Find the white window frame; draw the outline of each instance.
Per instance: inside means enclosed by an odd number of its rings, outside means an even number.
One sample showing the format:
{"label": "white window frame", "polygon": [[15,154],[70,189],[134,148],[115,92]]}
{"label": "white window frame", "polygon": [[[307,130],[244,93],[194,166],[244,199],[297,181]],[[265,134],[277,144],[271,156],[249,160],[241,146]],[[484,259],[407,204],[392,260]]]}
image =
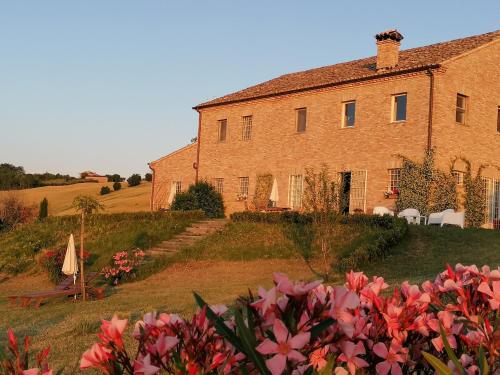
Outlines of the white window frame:
{"label": "white window frame", "polygon": [[[399,191],[401,180],[401,173],[402,169],[400,168],[392,168],[388,170],[389,176],[388,191],[392,192],[395,188]],[[396,185],[393,181],[397,181],[397,186],[394,185]]]}
{"label": "white window frame", "polygon": [[[401,93],[391,95],[391,123],[402,123],[407,121],[408,117],[408,94],[405,92]],[[405,119],[401,120],[397,120],[397,110],[396,99],[397,97],[401,97],[403,96],[407,97],[406,98]]]}
{"label": "white window frame", "polygon": [[[465,95],[460,93],[457,93],[456,97],[456,101],[455,105],[456,109],[455,114],[455,122],[459,125],[466,125],[468,121],[467,122],[468,110],[468,96]],[[459,112],[463,113],[463,122],[461,122],[457,121],[457,115]],[[459,97],[463,98],[464,107],[459,107],[457,102]]]}
{"label": "white window frame", "polygon": [[288,201],[289,207],[293,210],[299,210],[302,208],[303,202],[304,182],[304,178],[302,174],[291,174],[289,177]]}
{"label": "white window frame", "polygon": [[[355,100],[352,100],[348,101],[342,102],[342,110],[341,127],[344,128],[354,128],[356,125],[356,102]],[[354,121],[353,125],[348,125],[347,122],[347,106],[350,104],[354,104]]]}
{"label": "white window frame", "polygon": [[214,178],[213,183],[215,190],[222,195],[224,190],[224,178]]}
{"label": "white window frame", "polygon": [[253,121],[253,117],[252,115],[242,116],[242,140],[246,141],[251,140],[252,136]]}
{"label": "white window frame", "polygon": [[238,178],[239,184],[238,191],[238,195],[243,198],[248,198],[249,192],[249,177],[247,176],[242,176]]}

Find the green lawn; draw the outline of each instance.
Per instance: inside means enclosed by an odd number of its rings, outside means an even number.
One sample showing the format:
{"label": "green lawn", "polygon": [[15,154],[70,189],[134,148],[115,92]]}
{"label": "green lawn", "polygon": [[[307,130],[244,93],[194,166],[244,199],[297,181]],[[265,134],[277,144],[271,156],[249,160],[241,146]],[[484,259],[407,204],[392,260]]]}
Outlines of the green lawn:
{"label": "green lawn", "polygon": [[[65,367],[65,373],[73,373],[80,354],[94,342],[101,318],[110,319],[114,312],[135,322],[144,312],[156,310],[186,314],[193,312],[195,307],[191,291],[197,291],[211,304],[230,303],[250,288],[254,291],[260,284],[269,287],[272,283],[272,273],[278,271],[287,273],[294,279],[316,279],[305,264],[295,247],[282,232],[282,227],[275,224],[231,222],[223,232],[213,234],[191,247],[183,250],[177,255],[162,263],[164,269],[143,280],[108,289],[105,300],[85,303],[74,303],[69,299],[52,300],[37,310],[8,306],[5,296],[21,290],[42,290],[52,287],[43,274],[24,274],[0,283],[0,329],[11,327],[21,335],[31,335],[37,349],[52,344],[51,362],[58,368]],[[485,264],[495,267],[500,266],[500,231],[476,230],[411,226],[407,237],[393,249],[390,256],[360,268],[368,274],[383,276],[390,284],[408,279],[412,282],[420,282],[428,278],[432,278],[445,267],[446,263]],[[106,240],[108,236],[105,230],[95,235],[95,248],[115,248],[115,239]],[[124,223],[116,225],[124,231],[116,232],[118,237],[127,238],[128,243],[134,238],[134,226]],[[338,273],[334,278],[334,282],[341,282],[344,276]],[[5,343],[6,337],[0,334],[0,344]],[[144,229],[145,222],[137,227]]]}

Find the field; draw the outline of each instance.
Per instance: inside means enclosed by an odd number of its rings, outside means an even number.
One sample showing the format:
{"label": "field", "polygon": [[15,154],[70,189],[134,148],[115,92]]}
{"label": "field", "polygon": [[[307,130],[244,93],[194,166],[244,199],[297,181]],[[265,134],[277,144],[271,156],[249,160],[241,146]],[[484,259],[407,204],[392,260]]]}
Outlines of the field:
{"label": "field", "polygon": [[[52,345],[51,363],[57,368],[65,367],[65,373],[75,372],[80,354],[94,342],[101,319],[109,319],[116,312],[122,317],[135,321],[148,311],[178,312],[184,315],[194,312],[195,306],[191,291],[198,291],[210,304],[230,303],[249,289],[255,290],[260,285],[268,287],[272,284],[272,273],[279,271],[284,272],[296,279],[312,279],[316,278],[301,258],[296,248],[282,233],[278,225],[242,222],[229,224],[224,231],[209,236],[190,248],[186,248],[166,262],[164,269],[143,280],[108,289],[105,300],[85,303],[74,303],[69,300],[53,300],[42,306],[40,310],[13,308],[6,303],[5,296],[21,290],[45,289],[51,287],[44,274],[36,273],[25,274],[0,282],[0,327],[10,326],[21,335],[32,335],[36,348]],[[452,228],[435,228],[411,226],[408,236],[393,249],[390,256],[360,268],[369,275],[384,276],[391,285],[407,279],[414,284],[433,277],[445,267],[446,263],[485,264],[495,267],[500,266],[500,231],[476,230],[463,230]],[[331,282],[340,284],[345,276],[336,273]],[[5,342],[5,337],[0,336],[0,342]]]}
{"label": "field", "polygon": [[126,182],[122,182],[122,189],[100,197],[99,193],[102,186],[109,186],[112,191],[112,183],[83,183],[61,186],[49,186],[37,188],[13,191],[0,191],[0,198],[8,194],[13,194],[18,196],[28,204],[37,206],[43,198],[47,198],[49,203],[49,215],[66,215],[75,213],[71,206],[74,198],[79,195],[88,195],[96,197],[105,207],[105,212],[111,213],[120,212],[127,212],[148,211],[150,208],[150,203],[151,183],[143,181],[139,186],[132,187],[128,187]]}

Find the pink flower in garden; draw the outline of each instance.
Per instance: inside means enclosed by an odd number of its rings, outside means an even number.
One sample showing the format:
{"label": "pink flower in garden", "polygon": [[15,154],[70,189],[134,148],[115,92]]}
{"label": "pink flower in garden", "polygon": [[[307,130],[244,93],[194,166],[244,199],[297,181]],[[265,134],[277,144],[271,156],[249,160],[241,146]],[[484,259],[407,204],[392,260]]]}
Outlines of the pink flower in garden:
{"label": "pink flower in garden", "polygon": [[134,374],[139,375],[153,375],[158,373],[160,369],[160,368],[157,367],[151,364],[151,361],[150,354],[147,354],[142,360],[136,359],[134,363]]}
{"label": "pink flower in garden", "polygon": [[460,332],[463,324],[455,324],[455,315],[448,311],[439,311],[438,316],[439,320],[437,319],[430,320],[428,323],[429,327],[440,335],[432,340],[433,345],[437,350],[441,352],[444,346],[440,332],[440,322],[446,334],[446,337],[451,347],[455,349],[457,348],[457,343],[454,335],[458,335]]}
{"label": "pink flower in garden", "polygon": [[266,355],[275,354],[271,359],[266,360],[266,365],[273,375],[281,375],[285,369],[287,360],[294,362],[302,362],[306,360],[306,357],[296,350],[302,348],[310,341],[310,333],[301,332],[291,338],[287,328],[281,320],[275,319],[273,326],[273,331],[277,342],[274,342],[267,338],[256,348],[260,353]]}
{"label": "pink flower in garden", "polygon": [[228,310],[227,306],[222,304],[216,304],[218,305],[214,305],[210,306],[210,308],[216,315],[220,316],[226,313]]}
{"label": "pink flower in garden", "polygon": [[350,290],[356,292],[358,292],[366,286],[368,282],[368,277],[362,272],[355,272],[351,270],[350,272],[346,274],[346,287]]}
{"label": "pink flower in garden", "polygon": [[231,373],[231,371],[234,367],[238,366],[239,361],[243,360],[246,356],[242,353],[238,353],[236,354],[232,353],[226,354],[228,353],[217,353],[213,358],[211,366],[211,369],[214,369],[224,364],[223,372],[225,375]]}
{"label": "pink flower in garden", "polygon": [[100,368],[104,370],[107,369],[106,362],[108,362],[112,357],[109,350],[104,347],[101,343],[95,343],[92,347],[83,353],[80,363],[80,369],[90,368],[92,367],[96,368]]}
{"label": "pink flower in garden", "polygon": [[289,278],[285,274],[281,273],[274,273],[274,280],[277,286],[276,285],[277,290],[287,295],[294,296],[301,296],[306,294],[310,291],[314,289],[323,282],[320,280],[315,281],[308,283],[302,282],[302,281],[294,283],[291,282]]}
{"label": "pink flower in garden", "polygon": [[157,339],[154,345],[153,344],[150,351],[155,353],[159,355],[161,357],[165,356],[167,353],[179,343],[179,339],[177,337],[173,336],[169,336],[165,335],[166,334],[162,332]]}
{"label": "pink flower in garden", "polygon": [[353,322],[354,317],[348,309],[352,310],[359,306],[360,300],[357,294],[348,290],[348,289],[343,286],[338,286],[334,288],[331,305],[330,311],[329,313],[331,317],[337,320],[339,324],[342,328],[346,335],[351,338],[355,330]]}
{"label": "pink flower in garden", "polygon": [[363,359],[358,357],[358,355],[366,354],[365,348],[362,342],[360,341],[356,344],[350,341],[344,341],[341,345],[342,352],[337,359],[342,362],[346,362],[348,368],[351,375],[355,375],[358,368],[368,367],[370,365]]}
{"label": "pink flower in garden", "polygon": [[492,284],[492,290],[490,287],[487,282],[483,282],[478,286],[478,291],[491,297],[489,300],[490,305],[492,310],[498,310],[500,306],[500,281],[493,281]]}
{"label": "pink flower in garden", "polygon": [[[466,354],[462,354],[460,358],[459,359],[460,364],[463,366],[466,371],[467,375],[475,375],[480,373],[480,371],[479,367],[473,364],[473,358],[469,356]],[[447,364],[448,368],[452,370],[454,374],[458,375],[462,375],[462,373],[455,365],[450,359]]]}
{"label": "pink flower in garden", "polygon": [[377,374],[383,375],[387,375],[390,371],[392,375],[402,375],[402,371],[401,367],[399,363],[404,363],[406,355],[402,349],[401,345],[395,342],[391,343],[389,351],[384,343],[379,342],[373,346],[373,352],[378,356],[386,360],[385,361],[378,363],[376,367]]}
{"label": "pink flower in garden", "polygon": [[271,288],[267,292],[264,288],[260,287],[258,293],[261,298],[258,300],[252,303],[252,307],[253,306],[261,311],[264,316],[267,311],[271,310],[276,304],[277,300],[276,291],[276,287]]}
{"label": "pink flower in garden", "polygon": [[317,349],[310,354],[309,358],[311,365],[315,368],[313,369],[319,370],[323,369],[327,364],[327,360],[326,357],[329,351],[328,347],[324,347]]}
{"label": "pink flower in garden", "polygon": [[128,321],[127,319],[120,320],[116,314],[115,314],[111,320],[111,321],[102,320],[101,328],[102,334],[100,334],[101,339],[106,343],[108,342],[112,342],[118,347],[123,347],[122,335],[127,325]]}

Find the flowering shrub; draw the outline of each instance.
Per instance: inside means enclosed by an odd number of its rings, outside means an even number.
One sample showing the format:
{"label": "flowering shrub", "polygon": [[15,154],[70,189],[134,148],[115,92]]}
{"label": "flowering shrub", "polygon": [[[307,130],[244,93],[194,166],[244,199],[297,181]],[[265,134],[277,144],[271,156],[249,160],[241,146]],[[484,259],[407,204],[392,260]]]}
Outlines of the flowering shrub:
{"label": "flowering shrub", "polygon": [[[65,257],[66,249],[61,249],[55,250],[49,250],[43,253],[39,261],[41,266],[47,270],[50,280],[55,283],[60,282],[65,276],[61,271]],[[90,259],[91,255],[89,252],[85,251],[84,250],[83,257],[84,262],[86,262]],[[79,251],[77,251],[77,258],[79,255]]]}
{"label": "flowering shrub", "polygon": [[135,276],[135,274],[143,259],[145,254],[142,250],[138,249],[134,250],[132,256],[126,251],[117,252],[113,257],[113,265],[105,267],[101,272],[105,277],[108,280],[113,284],[116,285],[120,282]]}
{"label": "flowering shrub", "polygon": [[25,336],[22,350],[19,348],[16,336],[10,328],[8,331],[8,336],[7,353],[0,357],[0,369],[2,374],[17,375],[52,375],[52,371],[50,370],[47,361],[50,350],[49,346],[36,355],[35,361],[38,367],[30,368],[29,367],[30,352],[29,354],[30,338]]}
{"label": "flowering shrub", "polygon": [[370,374],[435,373],[424,357],[429,358],[433,366],[445,366],[439,370],[441,374],[477,374],[500,374],[500,268],[492,271],[486,265],[480,270],[475,266],[465,266],[458,264],[453,270],[450,266],[433,281],[425,281],[421,287],[404,282],[390,294],[381,293],[389,287],[380,276],[370,280],[363,273],[351,272],[347,274],[345,286],[327,286],[318,281],[309,283],[290,281],[286,275],[274,274],[275,286],[268,290],[260,288],[257,296],[250,295],[239,300],[233,313],[228,313],[226,306],[209,306],[195,293],[200,310],[188,321],[174,314],[149,313],[134,325],[133,337],[138,341],[137,354],[130,356],[125,348],[122,337],[128,322],[115,316],[111,321],[102,321],[100,341],[82,355],[81,368],[96,368],[107,374],[129,373],[148,374],[226,374],[230,373],[253,374]]}

